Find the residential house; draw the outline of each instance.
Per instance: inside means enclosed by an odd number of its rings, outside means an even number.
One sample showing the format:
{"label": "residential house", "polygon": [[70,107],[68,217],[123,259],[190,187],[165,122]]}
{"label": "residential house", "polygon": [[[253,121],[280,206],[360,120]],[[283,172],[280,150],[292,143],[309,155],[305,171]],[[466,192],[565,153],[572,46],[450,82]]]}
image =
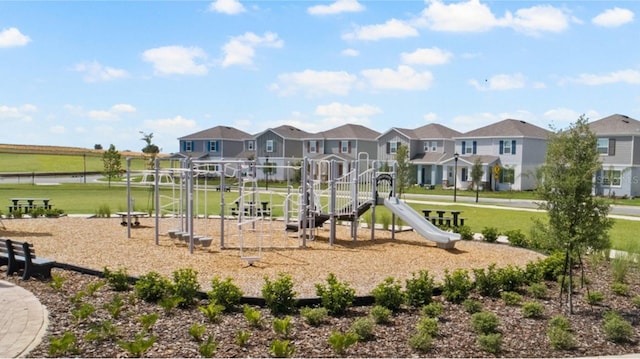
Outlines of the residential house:
{"label": "residential house", "polygon": [[596,173],[596,177],[594,181],[594,191],[595,195],[636,197],[640,195],[640,121],[634,119],[624,115],[615,114],[590,123],[589,127],[597,135],[597,149],[602,162],[602,169]]}
{"label": "residential house", "polygon": [[194,159],[207,160],[237,159],[244,150],[245,146],[245,139],[253,137],[250,134],[232,127],[226,126],[218,126],[184,136],[179,138],[180,151],[177,155],[184,158],[189,157]]}
{"label": "residential house", "polygon": [[277,171],[272,169],[266,172],[263,170],[269,163],[273,163],[273,166],[284,166],[293,165],[301,161],[303,152],[303,139],[311,137],[311,134],[290,125],[283,125],[275,128],[270,128],[254,136],[255,151],[257,164],[260,168],[257,172],[256,177],[269,176],[269,179],[280,180],[285,180],[291,175],[291,171]]}
{"label": "residential house", "polygon": [[353,162],[360,159],[369,160],[375,160],[377,156],[377,137],[380,133],[363,126],[355,124],[347,124],[325,131],[310,135],[308,138],[304,138],[303,157],[321,161],[321,166],[315,170],[317,177],[328,178],[330,162],[335,160],[336,166],[335,170],[337,176],[341,176],[345,173],[351,170]]}
{"label": "residential house", "polygon": [[442,184],[443,172],[443,168],[441,162],[448,157],[453,157],[455,143],[453,137],[461,134],[461,133],[440,124],[432,123],[414,129],[398,128],[393,128],[378,136],[378,160],[383,163],[390,163],[396,160],[396,156],[397,150],[401,145],[408,146],[409,159],[411,164],[415,166],[416,172],[416,183],[423,185],[433,185]]}
{"label": "residential house", "polygon": [[468,132],[455,138],[455,152],[457,156],[450,157],[442,163],[447,169],[442,182],[449,186],[456,184],[458,188],[464,189],[472,187],[471,171],[477,160],[481,164],[483,173],[481,181],[483,187],[499,191],[506,190],[530,190],[536,188],[536,171],[545,162],[547,143],[550,131],[521,120],[507,119]]}

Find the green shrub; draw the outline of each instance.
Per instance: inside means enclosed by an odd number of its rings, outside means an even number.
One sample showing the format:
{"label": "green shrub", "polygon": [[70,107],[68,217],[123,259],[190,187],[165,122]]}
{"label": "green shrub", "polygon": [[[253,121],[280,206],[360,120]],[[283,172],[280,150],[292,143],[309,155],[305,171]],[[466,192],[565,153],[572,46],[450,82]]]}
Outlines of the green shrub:
{"label": "green shrub", "polygon": [[504,302],[507,305],[514,306],[519,305],[522,300],[522,296],[519,293],[515,292],[508,291],[506,292],[501,292],[501,298]]}
{"label": "green shrub", "polygon": [[67,279],[65,276],[60,275],[56,273],[52,273],[52,280],[49,284],[50,287],[55,291],[61,291],[63,286]]}
{"label": "green shrub", "polygon": [[379,284],[373,289],[371,293],[374,298],[376,305],[380,305],[389,309],[394,312],[398,311],[401,307],[404,300],[404,296],[402,290],[401,284],[392,278],[388,276],[383,282]]}
{"label": "green shrub", "polygon": [[218,347],[218,343],[215,341],[214,336],[210,335],[207,340],[207,341],[203,343],[198,347],[198,351],[201,356],[206,358],[210,358],[213,357]]}
{"label": "green shrub", "polygon": [[559,327],[549,326],[546,333],[552,348],[558,350],[566,350],[573,349],[576,345],[575,341],[574,336],[569,330],[565,330]]}
{"label": "green shrub", "polygon": [[292,313],[295,309],[296,301],[295,297],[297,293],[293,289],[294,284],[290,276],[284,273],[280,273],[278,277],[275,281],[271,281],[266,275],[264,278],[265,283],[262,288],[262,295],[265,300],[267,306],[271,311],[271,313],[275,315]]}
{"label": "green shrub", "polygon": [[370,315],[373,319],[376,324],[386,324],[390,323],[391,320],[391,316],[393,312],[389,309],[385,307],[378,305],[374,305],[370,311]]}
{"label": "green shrub", "polygon": [[322,306],[327,309],[329,314],[336,316],[345,314],[347,310],[352,304],[355,297],[355,289],[351,288],[347,282],[339,282],[334,274],[330,273],[326,279],[327,285],[315,284],[317,296],[321,299]]}
{"label": "green shrub", "polygon": [[124,302],[121,297],[117,292],[113,297],[111,301],[103,304],[103,308],[109,312],[114,319],[117,319],[121,313],[122,309],[124,306]]}
{"label": "green shrub", "polygon": [[174,295],[166,295],[159,300],[158,303],[163,309],[165,313],[169,314],[172,311],[177,307],[184,301],[181,297]]}
{"label": "green shrub", "polygon": [[443,284],[443,295],[445,299],[453,303],[460,303],[468,298],[469,294],[473,288],[473,283],[470,278],[468,270],[456,269],[451,273],[447,270],[445,270],[445,276]]}
{"label": "green shrub", "polygon": [[611,267],[613,279],[614,282],[625,283],[627,275],[633,264],[633,260],[630,256],[625,254],[621,254],[614,257],[611,261]]}
{"label": "green shrub", "polygon": [[501,286],[501,282],[499,274],[496,270],[496,264],[492,262],[486,269],[482,268],[472,270],[474,275],[475,281],[475,287],[480,295],[484,296],[493,297],[498,297],[500,292]]}
{"label": "green shrub", "polygon": [[104,270],[104,276],[111,289],[115,291],[128,291],[130,288],[129,278],[128,277],[126,268],[120,268],[114,272],[105,267]]}
{"label": "green shrub", "polygon": [[516,229],[514,230],[510,230],[505,232],[504,235],[508,237],[508,241],[512,246],[528,248],[530,245],[525,236],[520,229]]}
{"label": "green shrub", "polygon": [[422,270],[417,273],[413,272],[411,278],[405,280],[405,297],[407,305],[415,307],[419,307],[430,303],[432,300],[433,291],[435,286],[435,282],[433,276],[431,276],[427,270]]}
{"label": "green shrub", "polygon": [[111,215],[111,209],[109,205],[107,204],[102,204],[96,209],[95,213],[96,217],[101,218],[109,218]]}
{"label": "green shrub", "polygon": [[563,274],[565,263],[565,253],[560,251],[556,251],[550,255],[545,258],[538,261],[543,278],[550,281],[555,281]]}
{"label": "green shrub", "polygon": [[438,335],[438,321],[436,318],[428,317],[421,317],[416,324],[416,328],[418,332],[425,333],[432,337]]}
{"label": "green shrub", "polygon": [[587,294],[586,299],[587,303],[591,305],[597,305],[603,301],[604,299],[604,295],[602,292],[598,291],[592,291]]}
{"label": "green shrub", "polygon": [[640,295],[635,295],[631,300],[634,305],[636,308],[640,308]]}
{"label": "green shrub", "polygon": [[526,302],[522,305],[521,309],[524,317],[527,318],[540,318],[543,316],[544,312],[544,307],[541,303],[535,302]]}
{"label": "green shrub", "polygon": [[236,344],[241,347],[246,347],[248,341],[251,336],[251,332],[244,330],[239,330],[237,331],[236,332]]}
{"label": "green shrub", "polygon": [[291,357],[295,352],[295,348],[289,340],[282,340],[276,339],[271,342],[269,351],[274,357],[281,358]]}
{"label": "green shrub", "polygon": [[493,227],[484,227],[481,232],[485,241],[491,243],[492,243],[496,242],[499,235],[499,232],[497,228]]}
{"label": "green shrub", "polygon": [[138,333],[132,341],[119,340],[117,343],[121,348],[128,352],[131,356],[136,357],[141,357],[155,342],[157,338],[153,336],[146,338],[143,333]]}
{"label": "green shrub", "polygon": [[156,313],[150,313],[148,314],[141,314],[139,318],[138,318],[142,325],[142,331],[145,333],[150,332],[152,327],[153,327],[159,318],[159,315]]}
{"label": "green shrub", "polygon": [[530,284],[527,288],[527,292],[532,296],[537,299],[543,299],[547,297],[548,288],[547,287],[545,283],[539,282],[535,282]]}
{"label": "green shrub", "polygon": [[352,332],[348,332],[343,334],[337,331],[333,331],[331,335],[329,336],[328,341],[332,348],[336,354],[340,355],[344,354],[349,347],[354,344],[358,341],[358,335]]}
{"label": "green shrub", "polygon": [[281,319],[279,318],[274,318],[272,322],[272,327],[275,333],[282,337],[282,338],[286,339],[289,337],[291,329],[291,322],[292,318],[289,316],[287,316]]}
{"label": "green shrub", "polygon": [[375,323],[372,318],[362,317],[354,320],[350,327],[350,332],[355,333],[358,337],[358,341],[368,341],[374,337],[374,331]]}
{"label": "green shrub", "polygon": [[304,307],[300,309],[300,314],[304,319],[306,323],[312,326],[318,326],[322,324],[326,319],[328,315],[328,311],[325,307],[312,308],[308,307]]}
{"label": "green shrub", "polygon": [[86,288],[86,292],[89,296],[93,297],[98,290],[103,287],[106,283],[104,280],[99,280],[97,281],[93,281],[87,284]]}
{"label": "green shrub", "polygon": [[142,275],[136,282],[134,286],[134,291],[137,297],[148,302],[156,302],[166,295],[170,293],[172,289],[172,285],[169,279],[166,278],[156,272],[150,272],[145,275]]}
{"label": "green shrub", "polygon": [[611,311],[606,313],[604,317],[603,330],[607,339],[607,340],[618,343],[629,342],[632,338],[634,334],[634,330],[631,324],[623,318],[616,312]]}
{"label": "green shrub", "polygon": [[526,280],[526,276],[524,271],[520,268],[510,265],[505,266],[507,267],[497,268],[497,274],[500,281],[501,291],[516,291],[525,284]]}
{"label": "green shrub", "polygon": [[490,333],[488,334],[482,334],[478,336],[478,344],[482,350],[493,354],[497,354],[501,351],[502,339],[502,334],[498,333]]}
{"label": "green shrub", "polygon": [[611,284],[611,289],[613,293],[619,296],[627,296],[629,293],[629,288],[627,284],[619,282],[615,282]]}
{"label": "green shrub", "polygon": [[549,322],[549,326],[552,327],[557,328],[568,331],[571,330],[570,322],[569,322],[568,318],[565,317],[561,315],[555,315]]}
{"label": "green shrub", "polygon": [[89,323],[89,330],[84,338],[89,341],[96,341],[98,342],[117,339],[118,334],[118,330],[111,320],[104,320],[99,322],[93,323]]}
{"label": "green shrub", "polygon": [[263,322],[262,314],[260,311],[245,304],[243,307],[243,313],[245,318],[250,325],[254,327],[261,327]]}
{"label": "green shrub", "polygon": [[380,218],[382,223],[383,230],[389,230],[389,229],[391,222],[391,218],[389,214],[385,213],[383,213]]}
{"label": "green shrub", "polygon": [[463,300],[462,304],[466,312],[470,314],[478,313],[478,312],[482,311],[483,305],[483,303],[477,300],[468,298],[470,299]]}
{"label": "green shrub", "polygon": [[206,331],[206,326],[196,323],[194,323],[188,330],[189,334],[194,340],[198,342],[202,341],[203,336]]}
{"label": "green shrub", "polygon": [[175,295],[182,299],[179,306],[186,307],[193,305],[198,295],[198,293],[201,287],[197,279],[198,272],[190,268],[182,268],[173,272],[173,291]]}
{"label": "green shrub", "polygon": [[464,226],[460,226],[456,228],[455,227],[455,232],[460,234],[462,240],[473,240],[473,237],[474,233],[469,226],[465,225]]}
{"label": "green shrub", "polygon": [[211,280],[211,290],[207,294],[209,299],[214,302],[223,306],[227,312],[236,310],[244,293],[238,286],[233,283],[233,279],[229,277],[223,281],[217,276]]}
{"label": "green shrub", "polygon": [[215,323],[219,321],[221,315],[225,309],[225,307],[221,305],[214,302],[210,302],[207,306],[202,306],[198,307],[199,309],[205,316],[209,321],[211,323]]}
{"label": "green shrub", "polygon": [[88,303],[82,303],[78,308],[74,309],[71,310],[72,315],[76,324],[86,319],[93,314],[96,310],[96,309],[92,304]]}
{"label": "green shrub", "polygon": [[444,310],[444,305],[438,302],[431,302],[421,308],[421,315],[433,318],[437,318],[443,314]]}
{"label": "green shrub", "polygon": [[425,353],[431,350],[433,343],[433,338],[427,333],[418,331],[418,332],[409,338],[409,346],[414,349],[420,352]]}
{"label": "green shrub", "polygon": [[57,337],[50,337],[50,343],[48,352],[50,356],[56,357],[61,356],[66,356],[70,354],[75,354],[79,353],[79,349],[77,346],[77,339],[75,335],[68,331]]}
{"label": "green shrub", "polygon": [[473,314],[471,317],[471,321],[472,327],[474,331],[480,334],[488,334],[495,333],[499,324],[499,318],[493,313],[484,311]]}

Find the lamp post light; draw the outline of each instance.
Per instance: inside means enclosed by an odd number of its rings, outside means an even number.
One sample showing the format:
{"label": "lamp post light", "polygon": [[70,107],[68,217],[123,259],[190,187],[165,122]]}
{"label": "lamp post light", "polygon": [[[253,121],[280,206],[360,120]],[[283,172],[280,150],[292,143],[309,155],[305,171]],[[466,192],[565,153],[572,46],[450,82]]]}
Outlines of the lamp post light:
{"label": "lamp post light", "polygon": [[455,153],[454,154],[454,202],[456,202],[457,196],[457,166],[459,154],[457,152]]}

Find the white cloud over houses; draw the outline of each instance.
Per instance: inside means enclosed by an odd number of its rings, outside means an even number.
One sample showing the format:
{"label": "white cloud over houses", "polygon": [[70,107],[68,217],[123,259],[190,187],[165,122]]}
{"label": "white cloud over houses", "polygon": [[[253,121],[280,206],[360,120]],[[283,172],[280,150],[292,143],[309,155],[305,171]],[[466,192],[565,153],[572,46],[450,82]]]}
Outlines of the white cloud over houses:
{"label": "white cloud over houses", "polygon": [[347,12],[358,12],[362,11],[366,8],[356,0],[338,0],[328,5],[318,5],[310,7],[307,10],[309,14],[314,15],[329,15]]}
{"label": "white cloud over houses", "polygon": [[335,102],[325,105],[320,105],[316,107],[314,114],[319,116],[328,117],[340,117],[344,118],[355,117],[367,117],[378,114],[382,113],[381,109],[375,106],[369,105],[353,106],[337,102]]}
{"label": "white cloud over houses", "polygon": [[196,127],[196,120],[188,119],[178,115],[172,118],[164,118],[152,120],[145,120],[144,122],[145,126],[151,128],[153,133],[157,132],[168,133],[181,133],[186,130],[191,129]]}
{"label": "white cloud over houses", "polygon": [[370,25],[362,26],[358,26],[351,32],[345,34],[341,37],[346,40],[354,40],[375,41],[383,39],[396,38],[401,38],[414,37],[418,36],[418,31],[411,25],[404,21],[396,19],[391,19],[383,24]]}
{"label": "white cloud over houses", "polygon": [[30,37],[25,35],[20,32],[20,30],[14,27],[3,29],[0,33],[0,48],[25,46],[31,41]]}
{"label": "white cloud over houses", "polygon": [[577,77],[568,81],[586,85],[595,86],[600,85],[617,83],[640,84],[640,70],[626,69],[603,74],[581,74]]}
{"label": "white cloud over houses", "polygon": [[280,48],[284,45],[284,41],[278,38],[278,34],[270,32],[266,32],[262,37],[251,32],[248,32],[243,35],[232,37],[223,47],[224,58],[222,62],[222,67],[227,67],[235,65],[241,65],[248,66],[253,65],[253,60],[255,56],[255,48],[259,47]]}
{"label": "white cloud over houses", "polygon": [[413,65],[440,65],[448,63],[453,56],[451,52],[437,48],[435,47],[431,48],[421,48],[417,49],[413,52],[409,53],[401,53],[401,59],[403,63]]}
{"label": "white cloud over houses", "polygon": [[492,90],[499,91],[517,89],[525,87],[526,83],[525,76],[519,73],[513,74],[501,74],[495,75],[487,79],[481,80],[480,81],[475,79],[470,80],[469,83],[478,90],[483,91]]}
{"label": "white cloud over houses", "polygon": [[144,61],[151,63],[153,66],[155,74],[162,75],[169,75],[173,74],[184,75],[204,75],[208,73],[208,69],[206,65],[196,61],[208,58],[206,54],[202,49],[196,47],[168,46],[150,49],[143,52],[143,57]]}
{"label": "white cloud over houses", "polygon": [[278,75],[277,81],[270,86],[270,89],[284,96],[302,93],[312,97],[330,94],[337,95],[347,95],[355,84],[357,80],[356,76],[344,71],[325,71],[305,70],[301,72],[285,73]]}
{"label": "white cloud over houses", "polygon": [[433,82],[433,76],[430,71],[417,72],[411,66],[401,65],[396,69],[385,68],[381,69],[369,69],[361,71],[362,75],[373,89],[385,89],[408,90],[426,90],[430,88]]}
{"label": "white cloud over houses", "polygon": [[237,0],[217,0],[209,4],[208,11],[221,13],[230,15],[234,15],[242,13],[246,11],[243,5]]}
{"label": "white cloud over houses", "polygon": [[12,106],[0,105],[0,123],[5,120],[24,122],[31,122],[33,119],[32,114],[38,111],[37,107],[33,105],[29,104],[24,105],[15,107]]}
{"label": "white cloud over houses", "polygon": [[571,18],[564,10],[547,5],[541,5],[518,10],[512,18],[510,17],[509,25],[516,30],[531,35],[538,35],[544,32],[558,33],[568,29]]}
{"label": "white cloud over houses", "polygon": [[128,77],[129,75],[127,71],[103,65],[96,61],[90,62],[84,62],[74,65],[73,70],[79,72],[83,74],[83,80],[86,82],[93,82],[108,81]]}
{"label": "white cloud over houses", "polygon": [[605,27],[616,27],[621,26],[625,24],[633,22],[634,18],[634,13],[629,10],[616,7],[614,8],[605,10],[605,11],[599,14],[592,19],[592,23],[598,26]]}

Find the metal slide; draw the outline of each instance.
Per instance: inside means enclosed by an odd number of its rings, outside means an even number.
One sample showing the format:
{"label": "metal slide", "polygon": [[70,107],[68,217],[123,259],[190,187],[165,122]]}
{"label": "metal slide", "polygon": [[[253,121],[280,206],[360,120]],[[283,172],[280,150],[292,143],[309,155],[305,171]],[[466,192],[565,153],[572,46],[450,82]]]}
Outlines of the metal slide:
{"label": "metal slide", "polygon": [[425,238],[436,243],[437,247],[447,249],[453,249],[456,241],[460,240],[461,238],[460,234],[441,230],[430,222],[404,202],[400,201],[397,197],[384,198],[384,205],[410,226],[418,233]]}

